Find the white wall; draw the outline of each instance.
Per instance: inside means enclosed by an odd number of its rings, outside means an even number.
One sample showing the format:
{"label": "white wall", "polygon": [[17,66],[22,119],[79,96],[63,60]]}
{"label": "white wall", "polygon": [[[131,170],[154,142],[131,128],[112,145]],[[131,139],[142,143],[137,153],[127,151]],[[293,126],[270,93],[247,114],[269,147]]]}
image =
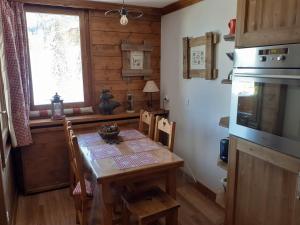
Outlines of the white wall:
{"label": "white wall", "polygon": [[222,85],[221,80],[225,78],[232,67],[232,63],[227,57],[225,53],[233,51],[235,45],[231,42],[226,42],[222,39],[217,48],[217,67],[219,70],[219,79],[210,82],[200,78],[194,78],[190,80],[183,79],[182,72],[183,68],[182,51],[182,37],[194,37],[201,36],[210,31],[219,32],[222,36],[228,33],[228,29],[227,25],[229,20],[236,17],[236,0],[205,0],[201,2],[176,12],[167,15],[162,18],[162,24],[161,87],[161,98],[167,95],[170,101],[166,106],[170,111],[170,119],[177,122],[175,148],[175,152],[184,159],[186,164],[185,169],[187,172],[194,175],[196,179],[215,192],[220,186],[220,179],[227,174],[217,166],[217,162],[219,151],[219,140],[228,136],[228,130],[218,126],[220,117],[229,115],[230,107],[230,99],[231,85]]}

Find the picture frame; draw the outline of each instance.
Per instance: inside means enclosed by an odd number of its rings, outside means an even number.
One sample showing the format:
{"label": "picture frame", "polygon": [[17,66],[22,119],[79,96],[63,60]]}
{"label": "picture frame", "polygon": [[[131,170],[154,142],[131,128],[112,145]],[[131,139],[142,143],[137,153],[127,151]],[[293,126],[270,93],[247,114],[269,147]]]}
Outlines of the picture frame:
{"label": "picture frame", "polygon": [[121,45],[122,55],[122,77],[125,78],[136,77],[140,76],[146,79],[152,74],[151,63],[151,54],[153,50],[152,46],[146,42],[144,40],[143,44],[134,44],[130,43],[126,40],[123,40]]}
{"label": "picture frame", "polygon": [[217,79],[218,71],[215,67],[215,54],[216,46],[219,41],[219,33],[209,32],[204,36],[193,38],[187,37],[183,38],[183,79],[189,79],[198,77],[203,78],[207,80],[213,80]]}
{"label": "picture frame", "polygon": [[131,51],[130,54],[130,69],[133,70],[143,70],[144,68],[144,52],[142,51]]}

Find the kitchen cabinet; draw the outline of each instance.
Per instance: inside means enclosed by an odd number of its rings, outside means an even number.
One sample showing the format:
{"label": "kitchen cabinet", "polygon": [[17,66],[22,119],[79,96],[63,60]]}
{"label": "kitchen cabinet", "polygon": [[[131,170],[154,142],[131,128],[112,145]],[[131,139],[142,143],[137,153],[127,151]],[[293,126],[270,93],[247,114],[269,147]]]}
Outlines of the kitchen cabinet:
{"label": "kitchen cabinet", "polygon": [[300,159],[294,158],[265,147],[260,146],[250,142],[231,136],[230,141],[229,163],[228,168],[229,177],[228,190],[228,196],[226,212],[226,225],[232,225],[300,225],[300,185]]}
{"label": "kitchen cabinet", "polygon": [[249,47],[256,46],[273,45],[293,43],[300,43],[300,0],[238,0],[237,24],[236,41],[236,47]]}

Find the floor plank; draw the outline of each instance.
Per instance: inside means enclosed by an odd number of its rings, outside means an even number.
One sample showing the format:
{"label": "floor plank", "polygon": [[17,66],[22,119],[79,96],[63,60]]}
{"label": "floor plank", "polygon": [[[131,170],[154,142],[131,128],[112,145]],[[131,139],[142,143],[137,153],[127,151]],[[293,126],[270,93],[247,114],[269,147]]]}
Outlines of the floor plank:
{"label": "floor plank", "polygon": [[[29,196],[20,196],[19,201],[16,223],[16,225],[75,225],[75,215],[73,201],[69,194],[69,189],[63,189]],[[198,191],[194,184],[189,181],[179,178],[178,181],[178,187],[177,192],[178,196],[178,200],[181,205],[179,212],[179,220],[181,225],[219,225],[223,224],[224,218],[224,211],[217,205]],[[94,225],[98,225],[100,220],[99,217],[95,217],[90,224]],[[94,214],[98,211],[94,209]]]}

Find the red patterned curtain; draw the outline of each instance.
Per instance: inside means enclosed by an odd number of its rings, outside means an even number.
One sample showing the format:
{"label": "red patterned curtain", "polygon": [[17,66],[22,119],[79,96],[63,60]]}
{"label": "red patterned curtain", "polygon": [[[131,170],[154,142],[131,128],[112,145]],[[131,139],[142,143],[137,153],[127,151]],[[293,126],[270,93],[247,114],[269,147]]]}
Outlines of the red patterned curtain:
{"label": "red patterned curtain", "polygon": [[3,77],[7,102],[8,113],[12,143],[14,147],[19,146],[24,146],[29,145],[32,141],[29,125],[30,95],[30,85],[29,75],[30,71],[29,66],[29,57],[27,35],[25,11],[22,3],[10,2],[6,0],[0,0],[0,55],[1,69]]}

